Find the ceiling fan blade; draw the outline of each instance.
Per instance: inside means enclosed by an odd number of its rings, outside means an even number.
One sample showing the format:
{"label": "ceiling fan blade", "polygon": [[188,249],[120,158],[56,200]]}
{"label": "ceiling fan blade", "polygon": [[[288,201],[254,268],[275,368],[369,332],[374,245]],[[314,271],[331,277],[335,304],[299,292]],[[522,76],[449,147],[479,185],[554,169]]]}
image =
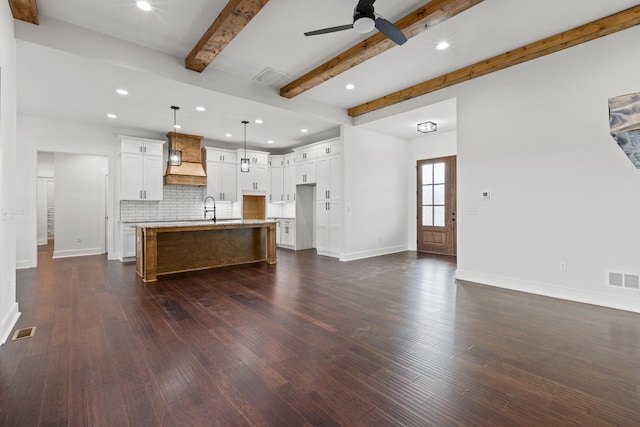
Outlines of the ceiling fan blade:
{"label": "ceiling fan blade", "polygon": [[315,35],[324,34],[341,31],[351,29],[353,28],[353,24],[348,24],[346,25],[326,28],[318,30],[307,32],[303,34],[306,36],[310,36]]}
{"label": "ceiling fan blade", "polygon": [[375,21],[375,27],[382,33],[397,44],[400,45],[404,44],[407,40],[406,36],[391,22],[379,16]]}

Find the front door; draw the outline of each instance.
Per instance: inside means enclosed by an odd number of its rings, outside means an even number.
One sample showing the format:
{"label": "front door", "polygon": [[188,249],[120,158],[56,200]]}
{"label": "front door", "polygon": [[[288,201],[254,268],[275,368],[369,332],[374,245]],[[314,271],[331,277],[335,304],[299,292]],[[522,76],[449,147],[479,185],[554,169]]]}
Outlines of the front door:
{"label": "front door", "polygon": [[456,256],[456,156],[417,161],[417,183],[418,193],[417,202],[418,214],[417,251]]}

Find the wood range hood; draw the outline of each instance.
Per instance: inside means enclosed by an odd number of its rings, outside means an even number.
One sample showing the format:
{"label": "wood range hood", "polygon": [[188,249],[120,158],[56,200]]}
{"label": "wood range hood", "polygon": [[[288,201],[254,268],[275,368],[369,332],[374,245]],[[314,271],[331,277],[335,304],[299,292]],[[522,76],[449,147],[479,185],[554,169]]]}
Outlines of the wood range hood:
{"label": "wood range hood", "polygon": [[166,171],[164,178],[164,184],[203,186],[207,186],[206,172],[202,164],[201,155],[201,142],[202,136],[192,135],[172,132],[166,134],[168,141],[168,150],[180,150],[182,153],[182,164],[179,166],[168,165]]}

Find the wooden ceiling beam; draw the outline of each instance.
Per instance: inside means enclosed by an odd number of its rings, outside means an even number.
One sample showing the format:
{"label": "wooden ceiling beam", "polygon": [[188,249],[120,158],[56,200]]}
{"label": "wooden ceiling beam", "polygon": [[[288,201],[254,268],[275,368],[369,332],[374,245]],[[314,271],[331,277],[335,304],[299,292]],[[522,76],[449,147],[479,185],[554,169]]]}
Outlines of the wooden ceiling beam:
{"label": "wooden ceiling beam", "polygon": [[521,47],[432,79],[357,106],[347,110],[350,116],[355,117],[411,99],[482,76],[590,41],[636,26],[640,24],[640,4],[623,11]]}
{"label": "wooden ceiling beam", "polygon": [[193,71],[202,72],[215,58],[240,32],[267,3],[270,0],[230,0],[222,11],[196,45],[185,59],[185,67]]}
{"label": "wooden ceiling beam", "polygon": [[[293,81],[280,89],[280,95],[290,99],[326,81],[397,45],[381,33],[377,31],[375,34]],[[408,39],[480,3],[485,0],[432,0],[394,23],[404,34]]]}
{"label": "wooden ceiling beam", "polygon": [[37,25],[39,25],[39,16],[37,4],[37,0],[8,0],[12,14],[14,18],[20,20]]}

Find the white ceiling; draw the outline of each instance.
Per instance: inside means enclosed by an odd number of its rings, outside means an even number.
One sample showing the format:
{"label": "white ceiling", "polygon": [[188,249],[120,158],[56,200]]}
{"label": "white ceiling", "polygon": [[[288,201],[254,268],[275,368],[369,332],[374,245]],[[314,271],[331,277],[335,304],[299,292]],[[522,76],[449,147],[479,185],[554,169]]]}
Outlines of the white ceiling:
{"label": "white ceiling", "polygon": [[[93,46],[94,54],[86,56],[29,42],[18,42],[18,108],[21,113],[100,125],[164,133],[170,130],[173,120],[170,105],[179,105],[178,121],[182,126],[181,132],[203,135],[208,140],[239,144],[242,140],[242,119],[252,120],[247,131],[248,145],[277,151],[321,136],[334,134],[340,122],[333,114],[323,115],[321,105],[333,112],[337,107],[347,122],[346,109],[526,44],[636,5],[631,0],[486,0],[470,10],[430,29],[398,46],[288,101],[278,97],[276,88],[269,90],[273,101],[249,99],[244,90],[234,96],[234,87],[225,88],[225,93],[161,74],[154,75],[115,63],[98,59],[101,46]],[[271,0],[201,75],[213,82],[222,75],[231,75],[249,85],[254,76],[267,67],[287,73],[291,80],[312,69],[366,37],[351,31],[308,37],[303,36],[304,31],[350,23],[356,0]],[[154,9],[148,14],[136,8],[134,0],[38,0],[42,29],[26,24],[17,24],[17,35],[40,31],[61,21],[114,37],[170,55],[180,64],[226,4],[228,0],[149,0]],[[360,126],[408,140],[421,137],[414,127],[418,122],[430,120],[439,123],[439,132],[455,129],[455,102],[444,102],[397,115],[383,117]],[[392,22],[424,4],[425,0],[378,0],[375,5],[377,12]],[[435,51],[435,45],[444,39],[452,45],[447,51]],[[56,31],[74,34],[74,27],[57,25]],[[125,87],[131,94],[125,98],[114,93],[118,87]],[[205,106],[208,110],[202,114],[195,111],[197,105]],[[345,89],[347,82],[357,86],[352,92]],[[111,111],[119,116],[115,120],[105,118]],[[265,121],[261,126],[252,122],[257,117]],[[310,131],[306,134],[299,132],[303,127]]]}

